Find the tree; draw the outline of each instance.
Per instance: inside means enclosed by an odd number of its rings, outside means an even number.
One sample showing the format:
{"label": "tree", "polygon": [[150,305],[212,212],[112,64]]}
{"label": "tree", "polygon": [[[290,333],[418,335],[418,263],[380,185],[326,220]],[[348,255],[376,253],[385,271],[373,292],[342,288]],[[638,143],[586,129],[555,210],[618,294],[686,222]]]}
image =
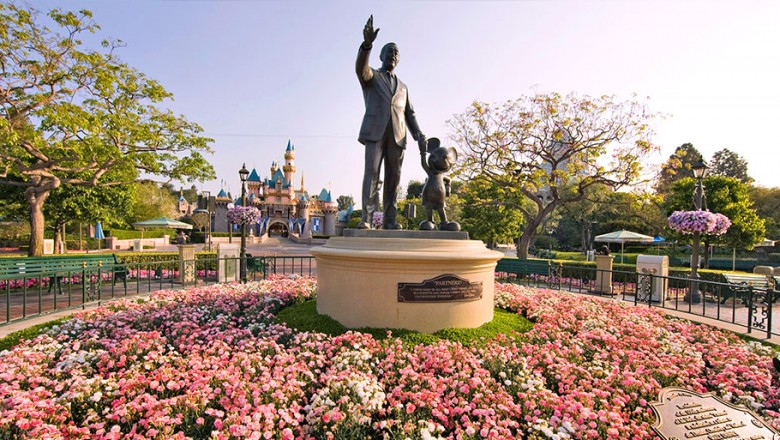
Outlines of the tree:
{"label": "tree", "polygon": [[346,195],[342,195],[337,198],[338,210],[343,211],[343,210],[347,210],[350,206],[354,206],[354,199],[351,195],[347,196]]}
{"label": "tree", "polygon": [[506,200],[512,197],[504,187],[499,186],[484,178],[478,178],[465,183],[461,191],[462,203],[461,217],[463,230],[468,231],[473,239],[482,240],[491,248],[500,243],[514,242],[520,234],[523,221],[522,213],[514,206],[518,203],[505,203]]}
{"label": "tree", "polygon": [[698,161],[703,161],[703,155],[690,143],[685,143],[675,149],[675,151],[662,166],[656,181],[655,188],[656,193],[663,196],[669,192],[673,183],[685,177],[694,178],[691,166]]}
{"label": "tree", "polygon": [[177,197],[154,182],[146,180],[134,183],[131,187],[132,195],[132,201],[128,210],[129,215],[126,216],[126,221],[129,226],[135,222],[147,220],[161,217],[176,218],[179,214],[177,210]]}
{"label": "tree", "polygon": [[190,219],[193,225],[199,231],[205,231],[209,223],[209,213],[201,211],[193,213],[190,217]]}
{"label": "tree", "polygon": [[159,106],[172,96],[160,84],[120,61],[114,53],[119,44],[106,41],[96,50],[85,48],[81,36],[99,30],[89,11],[65,12],[55,8],[44,16],[32,8],[21,8],[11,4],[0,4],[0,159],[0,184],[23,188],[28,207],[31,230],[30,255],[41,255],[43,250],[44,205],[51,192],[63,185],[103,186],[124,183],[107,179],[113,171],[122,176],[140,172],[180,180],[203,180],[215,177],[213,169],[200,153],[210,151],[208,145],[212,140],[198,135],[202,130],[199,126]]}
{"label": "tree", "polygon": [[407,186],[406,199],[410,199],[421,198],[424,182],[416,180],[410,180]]}
{"label": "tree", "polygon": [[758,215],[765,221],[765,226],[766,232],[765,237],[772,239],[780,239],[780,187],[773,187],[773,188],[757,186],[751,186],[749,190],[750,197],[753,202]]}
{"label": "tree", "polygon": [[[506,190],[508,194],[518,192],[532,203],[518,203],[514,206],[524,214],[523,232],[518,242],[517,250],[519,258],[527,258],[529,247],[547,217],[560,206],[581,200],[586,196],[587,190],[597,184],[617,188],[632,182],[638,176],[642,159],[655,149],[650,140],[652,133],[647,123],[655,117],[644,104],[636,101],[619,102],[612,96],[592,97],[552,93],[525,96],[498,106],[475,102],[465,113],[455,116],[449,123],[463,158],[457,170],[468,180],[481,177]],[[511,196],[510,201],[521,200]]]}
{"label": "tree", "polygon": [[667,219],[659,205],[657,198],[646,193],[618,192],[611,192],[606,198],[597,211],[595,216],[599,223],[599,234],[623,229],[655,236],[663,231],[667,223]]}
{"label": "tree", "polygon": [[741,182],[747,184],[751,183],[754,180],[748,175],[747,166],[747,162],[743,157],[736,153],[727,149],[723,149],[714,153],[710,165],[710,174],[735,178]]}
{"label": "tree", "polygon": [[59,249],[65,249],[65,245],[59,246],[65,239],[61,233],[65,224],[71,221],[75,221],[95,224],[98,220],[105,223],[123,221],[122,216],[126,213],[132,202],[132,190],[128,185],[120,186],[101,186],[63,185],[51,191],[47,202],[44,206],[44,214],[55,233],[54,238],[54,246],[55,252]]}
{"label": "tree", "polygon": [[[734,178],[719,176],[706,176],[703,181],[705,192],[704,207],[712,212],[724,214],[732,221],[732,225],[724,235],[719,237],[704,236],[703,240],[705,247],[703,266],[707,267],[709,254],[708,249],[711,244],[721,243],[731,248],[750,249],[764,237],[764,222],[758,215],[749,196],[748,186]],[[692,178],[685,178],[674,183],[664,202],[664,208],[667,216],[676,210],[690,210],[694,208],[692,198],[695,192],[696,180]],[[687,240],[690,236],[678,236],[678,240]]]}

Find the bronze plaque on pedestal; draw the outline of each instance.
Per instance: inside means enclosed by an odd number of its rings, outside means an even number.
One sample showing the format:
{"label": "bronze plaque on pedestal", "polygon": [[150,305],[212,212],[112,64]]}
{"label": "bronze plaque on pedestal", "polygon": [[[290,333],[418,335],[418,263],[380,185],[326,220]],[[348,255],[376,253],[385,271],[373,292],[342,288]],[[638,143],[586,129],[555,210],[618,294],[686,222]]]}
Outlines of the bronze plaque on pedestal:
{"label": "bronze plaque on pedestal", "polygon": [[398,283],[398,302],[443,302],[472,301],[482,299],[482,282],[471,282],[463,278],[450,274],[446,274],[418,283]]}
{"label": "bronze plaque on pedestal", "polygon": [[652,428],[662,439],[671,440],[780,440],[780,435],[750,410],[726,402],[710,394],[701,394],[688,390],[677,388],[664,388],[659,394],[659,402],[652,402],[651,406],[657,419]]}

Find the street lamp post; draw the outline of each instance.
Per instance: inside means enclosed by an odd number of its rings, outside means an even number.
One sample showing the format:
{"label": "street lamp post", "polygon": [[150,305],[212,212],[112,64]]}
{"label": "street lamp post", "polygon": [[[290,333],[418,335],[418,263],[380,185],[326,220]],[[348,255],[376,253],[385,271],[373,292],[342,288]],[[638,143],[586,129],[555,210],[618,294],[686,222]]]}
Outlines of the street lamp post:
{"label": "street lamp post", "polygon": [[211,214],[209,206],[210,191],[202,191],[202,196],[205,203],[204,203],[207,216],[207,225],[206,236],[205,241],[207,250],[211,252]]}
{"label": "street lamp post", "polygon": [[[691,262],[691,273],[690,271],[691,287],[687,298],[684,298],[692,304],[697,304],[702,302],[702,296],[699,290],[698,285],[699,278],[698,269],[700,258],[699,254],[701,241],[701,237],[700,233],[694,233],[693,240]],[[699,160],[691,166],[696,180],[696,188],[694,194],[694,205],[696,210],[702,210],[704,191],[702,182],[708,168],[704,162]]]}
{"label": "street lamp post", "polygon": [[[242,223],[241,226],[241,236],[240,259],[240,276],[242,284],[247,282],[246,273],[247,275],[246,247],[246,225]],[[241,206],[246,208],[246,182],[249,172],[246,168],[244,163],[239,171],[239,174],[241,182]]]}
{"label": "street lamp post", "polygon": [[[232,244],[233,227],[233,223],[228,219],[228,224],[229,226],[228,230],[229,234],[229,243]],[[227,209],[229,210],[234,208],[234,204],[232,203],[228,203],[227,205]]]}

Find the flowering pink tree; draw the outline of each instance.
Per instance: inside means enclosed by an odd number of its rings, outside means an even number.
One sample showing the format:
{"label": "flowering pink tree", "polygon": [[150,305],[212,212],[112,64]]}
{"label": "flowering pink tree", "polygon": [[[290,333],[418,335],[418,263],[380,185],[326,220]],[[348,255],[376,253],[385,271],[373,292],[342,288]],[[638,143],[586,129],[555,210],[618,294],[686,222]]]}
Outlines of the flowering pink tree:
{"label": "flowering pink tree", "polygon": [[253,225],[259,222],[261,216],[261,212],[257,208],[249,206],[246,207],[242,206],[236,206],[228,210],[228,219],[231,223],[241,225]]}

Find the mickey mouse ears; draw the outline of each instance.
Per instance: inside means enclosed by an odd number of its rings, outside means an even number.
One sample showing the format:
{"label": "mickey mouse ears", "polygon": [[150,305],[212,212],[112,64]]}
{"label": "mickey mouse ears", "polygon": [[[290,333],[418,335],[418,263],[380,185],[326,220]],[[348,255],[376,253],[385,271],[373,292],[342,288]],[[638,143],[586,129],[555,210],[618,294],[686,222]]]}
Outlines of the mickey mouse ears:
{"label": "mickey mouse ears", "polygon": [[441,143],[439,139],[435,137],[433,137],[427,139],[427,153],[431,153],[438,148],[439,148]]}

